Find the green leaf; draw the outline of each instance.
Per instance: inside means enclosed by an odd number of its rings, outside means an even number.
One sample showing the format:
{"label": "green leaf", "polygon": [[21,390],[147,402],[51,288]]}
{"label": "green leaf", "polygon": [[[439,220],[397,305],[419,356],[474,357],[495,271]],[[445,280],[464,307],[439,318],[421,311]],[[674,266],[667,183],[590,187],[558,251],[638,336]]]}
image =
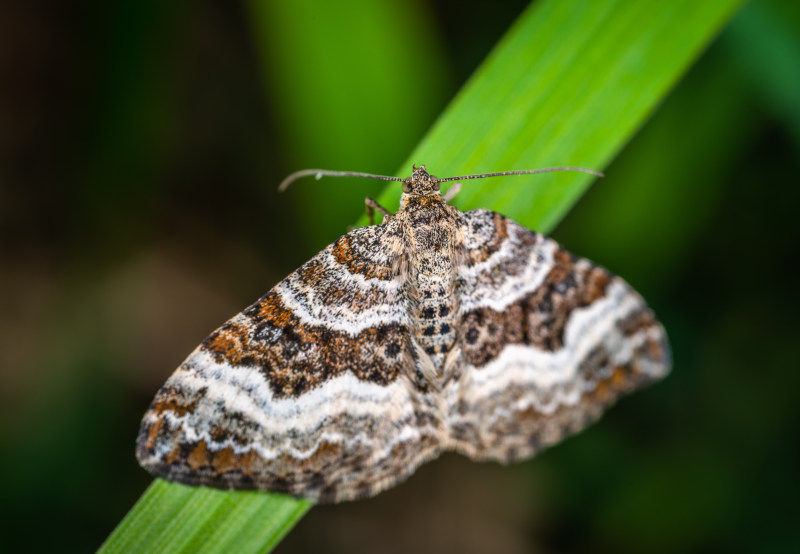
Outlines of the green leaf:
{"label": "green leaf", "polygon": [[[652,2],[601,0],[582,2],[550,0],[535,3],[522,15],[403,166],[400,175],[408,175],[412,161],[427,164],[429,170],[441,176],[512,169],[540,168],[555,165],[582,165],[601,170],[631,137],[742,1],[738,0]],[[216,491],[155,481],[103,546],[104,551],[180,552],[203,547],[204,551],[268,551],[311,505],[281,495]],[[491,207],[537,230],[549,231],[592,181],[587,175],[567,173],[466,182],[455,203],[463,208]],[[379,200],[393,210],[400,193],[396,183],[389,186]]]}
{"label": "green leaf", "polygon": [[297,500],[283,495],[254,492],[223,491],[201,487],[191,487],[159,480],[154,481],[130,512],[100,548],[100,552],[195,552],[201,549],[205,552],[263,552],[271,550],[311,506],[310,502]]}
{"label": "green leaf", "polygon": [[[408,0],[348,0],[344,10],[342,3],[328,0],[303,0],[292,2],[250,0],[245,3],[254,32],[257,60],[265,82],[267,105],[273,112],[281,139],[276,147],[284,168],[311,167],[358,168],[363,171],[386,172],[394,169],[400,152],[403,156],[414,146],[446,102],[454,87],[447,85],[449,72],[434,26],[422,3]],[[317,247],[327,242],[332,234],[340,234],[363,210],[363,197],[374,192],[374,184],[367,182],[358,182],[348,187],[317,187],[311,195],[295,189],[281,199],[281,205],[302,208],[306,220],[314,223],[301,226],[296,232],[306,234]],[[403,86],[402,81],[412,75],[426,86]],[[413,28],[413,40],[399,38]]]}
{"label": "green leaf", "polygon": [[[573,164],[600,170],[620,151],[689,66],[740,5],[742,0],[647,2],[606,0],[590,2],[549,1],[532,3],[443,114],[397,175],[408,176],[412,163],[426,163],[428,170],[440,177],[516,169],[532,169]],[[595,178],[583,174],[559,173],[522,177],[510,177],[466,182],[454,203],[462,209],[490,207],[540,232],[549,232]],[[389,186],[379,200],[389,209],[398,204],[399,188]]]}

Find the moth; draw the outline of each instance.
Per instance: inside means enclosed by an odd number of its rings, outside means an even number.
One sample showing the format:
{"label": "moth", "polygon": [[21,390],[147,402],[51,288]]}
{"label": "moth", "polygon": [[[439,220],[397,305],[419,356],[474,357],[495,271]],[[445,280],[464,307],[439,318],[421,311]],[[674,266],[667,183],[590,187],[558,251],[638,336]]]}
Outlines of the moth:
{"label": "moth", "polygon": [[498,213],[483,209],[460,212],[439,189],[442,182],[575,168],[507,172],[440,179],[428,173],[423,164],[406,179],[313,169],[291,175],[284,184],[306,175],[353,175],[402,182],[400,209],[394,214],[367,198],[367,212],[384,214],[383,223],[354,229],[324,249],[254,303],[209,335],[166,381],[144,416],[137,442],[137,459],[151,474],[177,482],[228,489],[254,489],[281,492],[319,502],[335,502],[370,497],[408,478],[418,466],[445,451],[456,451],[471,458],[505,463],[523,460],[587,426],[619,397],[666,375],[671,364],[666,332],[641,297],[619,277]]}

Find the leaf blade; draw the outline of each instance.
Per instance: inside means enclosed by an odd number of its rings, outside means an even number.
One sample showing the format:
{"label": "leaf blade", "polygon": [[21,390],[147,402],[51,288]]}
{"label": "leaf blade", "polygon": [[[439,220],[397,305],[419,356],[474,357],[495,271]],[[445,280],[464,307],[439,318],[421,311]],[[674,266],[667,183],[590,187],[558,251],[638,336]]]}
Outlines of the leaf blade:
{"label": "leaf blade", "polygon": [[[568,2],[545,1],[532,5],[520,18],[443,114],[398,173],[406,176],[412,163],[426,163],[430,171],[440,176],[565,165],[577,165],[601,170],[620,151],[689,66],[740,5],[741,0],[721,0],[697,5],[686,0],[665,3],[607,1],[576,5]],[[488,185],[465,185],[455,202],[460,208],[490,207],[539,231],[549,232],[593,181],[589,176],[574,174],[550,174],[526,178],[515,177],[497,178]],[[389,186],[379,198],[385,206],[395,206],[400,193]]]}
{"label": "leaf blade", "polygon": [[248,552],[267,551],[274,547],[311,506],[311,502],[298,500],[284,495],[254,492],[223,491],[201,487],[191,487],[157,479],[148,488],[137,503],[100,548],[98,552],[191,552],[201,549],[206,552]]}

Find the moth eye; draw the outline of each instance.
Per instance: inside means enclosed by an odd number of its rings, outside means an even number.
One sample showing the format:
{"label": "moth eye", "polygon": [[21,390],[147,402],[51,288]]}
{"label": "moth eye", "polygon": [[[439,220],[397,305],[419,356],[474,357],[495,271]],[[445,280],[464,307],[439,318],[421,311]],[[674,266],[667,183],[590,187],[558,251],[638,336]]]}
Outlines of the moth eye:
{"label": "moth eye", "polygon": [[412,189],[411,184],[407,182],[403,182],[402,185],[402,191],[405,193],[410,193]]}
{"label": "moth eye", "polygon": [[435,182],[434,185],[434,189],[435,191],[439,191],[440,189],[440,184],[439,182]]}

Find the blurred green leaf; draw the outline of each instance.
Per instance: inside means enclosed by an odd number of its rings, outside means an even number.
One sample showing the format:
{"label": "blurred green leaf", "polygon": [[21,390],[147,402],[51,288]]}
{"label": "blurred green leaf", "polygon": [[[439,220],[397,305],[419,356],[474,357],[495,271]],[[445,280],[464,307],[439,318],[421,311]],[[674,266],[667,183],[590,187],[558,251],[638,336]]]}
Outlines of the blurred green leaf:
{"label": "blurred green leaf", "polygon": [[800,147],[800,67],[800,23],[780,14],[781,3],[763,1],[750,3],[732,23],[726,35],[725,43],[750,79],[754,88],[760,92],[765,110],[782,121],[795,140],[796,146]]}
{"label": "blurred green leaf", "polygon": [[[412,148],[446,102],[452,88],[450,74],[434,24],[423,3],[412,0],[351,0],[344,4],[322,0],[300,0],[296,2],[278,2],[250,0],[247,4],[268,101],[283,137],[279,149],[285,167],[291,171],[303,167],[357,168],[364,171],[387,172],[393,169],[399,158]],[[347,223],[362,212],[364,197],[373,185],[362,181],[347,187],[317,187],[313,192],[293,190],[288,195],[314,224],[301,227],[298,232],[307,233],[317,246],[332,234],[343,232]]]}
{"label": "blurred green leaf", "polygon": [[[430,170],[441,176],[509,169],[533,168],[567,164],[603,168],[620,150],[739,4],[741,0],[723,0],[701,3],[679,0],[664,4],[605,0],[589,3],[550,0],[533,4],[518,20],[403,167],[402,175],[408,174],[412,161],[427,163]],[[223,492],[155,482],[104,545],[103,550],[183,551],[202,545],[206,551],[265,551],[272,547],[310,505],[276,494]],[[488,184],[466,184],[456,203],[463,208],[491,207],[539,230],[548,231],[566,212],[592,180],[586,175],[563,174],[495,180]],[[395,207],[400,189],[395,183],[380,198],[387,207]]]}

